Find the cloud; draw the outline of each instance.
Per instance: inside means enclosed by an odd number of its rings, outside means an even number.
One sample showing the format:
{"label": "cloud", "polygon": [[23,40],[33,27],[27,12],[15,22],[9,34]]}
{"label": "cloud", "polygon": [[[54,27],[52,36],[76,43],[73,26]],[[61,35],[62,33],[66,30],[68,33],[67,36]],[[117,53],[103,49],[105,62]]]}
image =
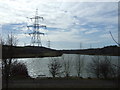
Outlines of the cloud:
{"label": "cloud", "polygon": [[[103,18],[104,13],[105,12],[108,10],[111,11],[111,10],[115,10],[117,8],[113,3],[112,7],[111,4],[107,6],[106,3],[79,3],[76,2],[74,3],[53,2],[55,3],[42,2],[34,3],[37,1],[30,1],[24,0],[26,1],[17,0],[19,1],[11,1],[7,2],[3,1],[1,4],[2,7],[0,11],[1,11],[1,18],[4,17],[1,21],[1,23],[18,22],[23,22],[27,21],[26,17],[30,17],[34,15],[36,7],[37,8],[39,9],[39,14],[43,16],[44,16],[46,24],[49,26],[60,28],[64,28],[65,29],[74,25],[74,23],[80,23],[81,25],[86,22],[86,23],[91,22],[95,22],[93,23],[99,22],[103,23],[104,22],[112,22],[110,23],[116,22],[117,17],[114,17],[114,19],[110,17],[111,18]],[[102,12],[103,13],[101,16],[100,12]],[[104,8],[107,8],[105,11]],[[97,8],[96,5],[96,4],[97,4]],[[73,18],[76,17],[78,18]],[[106,6],[108,7],[105,7]]]}
{"label": "cloud", "polygon": [[[116,2],[98,2],[84,2],[81,0],[83,2],[66,2],[57,0],[58,2],[51,2],[47,0],[47,3],[46,0],[44,2],[41,0],[40,1],[36,0],[12,0],[2,0],[4,1],[0,1],[0,25],[1,23],[4,27],[5,25],[4,31],[7,30],[12,31],[10,30],[14,30],[20,39],[24,38],[26,36],[22,34],[30,32],[32,32],[26,28],[26,23],[31,22],[25,17],[32,17],[35,15],[35,11],[37,7],[38,9],[39,15],[44,17],[44,21],[42,21],[39,23],[46,25],[48,28],[46,30],[42,29],[41,32],[42,32],[48,33],[49,39],[55,42],[71,42],[71,44],[74,43],[80,42],[95,43],[94,40],[93,35],[97,36],[95,37],[100,39],[104,37],[106,37],[107,38],[106,32],[110,31],[117,32],[117,23],[118,25],[117,19],[118,11],[118,7]],[[44,36],[41,36],[43,41],[46,41],[45,40]],[[19,25],[12,25],[10,24],[15,24],[15,23]]]}
{"label": "cloud", "polygon": [[15,37],[17,37],[17,39],[23,39],[27,37],[29,37],[29,35],[27,34],[15,34]]}
{"label": "cloud", "polygon": [[104,35],[100,35],[100,37],[105,39],[105,38],[109,39],[107,38],[111,38],[110,34],[102,34]]}
{"label": "cloud", "polygon": [[88,30],[90,31],[86,31],[85,34],[91,34],[96,32],[100,32],[97,30]]}
{"label": "cloud", "polygon": [[[110,34],[111,33],[107,33],[102,35],[101,35],[98,37],[105,39],[111,39],[112,41],[112,38]],[[116,41],[118,40],[118,33],[112,33],[113,36]]]}

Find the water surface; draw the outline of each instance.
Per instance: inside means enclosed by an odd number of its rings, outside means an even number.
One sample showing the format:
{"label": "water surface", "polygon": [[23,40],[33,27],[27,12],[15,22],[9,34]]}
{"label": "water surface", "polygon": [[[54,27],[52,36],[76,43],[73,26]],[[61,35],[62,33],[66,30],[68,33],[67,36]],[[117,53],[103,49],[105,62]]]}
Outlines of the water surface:
{"label": "water surface", "polygon": [[[79,56],[76,54],[63,54],[63,56],[57,57],[52,57],[36,58],[24,58],[16,59],[20,62],[26,63],[25,64],[27,67],[29,75],[34,78],[38,77],[40,75],[45,75],[47,77],[51,77],[51,73],[50,75],[48,65],[52,60],[52,59],[56,58],[60,60],[59,61],[62,63],[63,61],[62,57],[66,58],[64,60],[70,60],[70,67],[71,71],[70,75],[72,76],[76,76],[77,74],[75,68],[76,64],[75,66],[76,58]],[[90,63],[92,61],[92,57],[95,57],[92,55],[81,55],[82,59],[84,56],[84,64],[83,69],[81,75],[83,78],[89,77],[93,77],[95,76],[91,76],[86,70],[86,68],[89,62]],[[112,64],[118,64],[118,56],[110,56]],[[98,56],[102,59],[104,57],[102,56]]]}

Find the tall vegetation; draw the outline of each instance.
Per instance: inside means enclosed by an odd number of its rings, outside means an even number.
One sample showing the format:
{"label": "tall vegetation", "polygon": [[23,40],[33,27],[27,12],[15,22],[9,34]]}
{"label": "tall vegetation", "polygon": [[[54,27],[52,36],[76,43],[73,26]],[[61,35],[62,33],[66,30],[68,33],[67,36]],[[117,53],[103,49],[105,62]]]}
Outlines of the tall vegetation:
{"label": "tall vegetation", "polygon": [[62,66],[61,63],[60,63],[58,58],[54,59],[56,58],[52,59],[52,60],[48,65],[49,71],[53,77],[59,76],[61,73]]}
{"label": "tall vegetation", "polygon": [[87,66],[87,70],[88,72],[93,74],[94,75],[98,78],[103,78],[107,79],[108,78],[115,77],[115,70],[111,62],[110,57],[106,56],[103,56],[103,58],[98,57],[100,56],[95,56],[92,58],[92,62],[90,62]]}
{"label": "tall vegetation", "polygon": [[9,77],[28,77],[29,76],[28,73],[27,68],[25,64],[17,61],[13,61],[15,62],[12,62],[9,75],[11,76]]}
{"label": "tall vegetation", "polygon": [[0,45],[4,45],[5,43],[5,41],[1,35],[0,36]]}
{"label": "tall vegetation", "polygon": [[16,38],[14,34],[13,36],[13,33],[9,34],[8,34],[5,44],[11,46],[17,46],[18,42],[17,36]]}
{"label": "tall vegetation", "polygon": [[84,65],[84,56],[82,56],[78,54],[75,59],[75,69],[77,73],[77,76],[80,77],[81,77],[81,75]]}
{"label": "tall vegetation", "polygon": [[72,65],[71,64],[72,57],[68,56],[66,59],[64,55],[62,56],[63,64],[62,62],[63,68],[63,70],[65,77],[70,77],[71,69]]}
{"label": "tall vegetation", "polygon": [[92,57],[92,62],[88,63],[87,68],[87,72],[91,73],[92,74],[98,78],[100,77],[100,57],[99,56],[96,56]]}
{"label": "tall vegetation", "polygon": [[113,67],[111,62],[110,57],[104,56],[103,60],[101,60],[100,67],[100,69],[101,77],[106,78],[113,77],[114,73],[113,75],[114,72]]}
{"label": "tall vegetation", "polygon": [[[77,54],[75,60],[75,69],[77,73],[77,76],[80,77],[81,77],[81,75],[84,65],[84,56],[83,56],[79,54]],[[81,50],[82,46],[82,43],[80,43],[79,47]]]}
{"label": "tall vegetation", "polygon": [[[4,59],[2,59],[2,69],[3,77],[2,78],[4,82],[5,80],[6,86],[6,90],[8,88],[8,84],[9,80],[10,69],[13,57],[12,59],[12,57],[14,53],[13,48],[13,46],[16,46],[18,41],[16,37],[11,33],[12,34],[8,34],[8,36],[6,40],[7,41],[1,41],[5,43],[5,45],[9,45],[8,50],[7,48],[7,53],[6,54],[10,56],[10,58]],[[2,38],[2,40],[3,40],[3,39]]]}

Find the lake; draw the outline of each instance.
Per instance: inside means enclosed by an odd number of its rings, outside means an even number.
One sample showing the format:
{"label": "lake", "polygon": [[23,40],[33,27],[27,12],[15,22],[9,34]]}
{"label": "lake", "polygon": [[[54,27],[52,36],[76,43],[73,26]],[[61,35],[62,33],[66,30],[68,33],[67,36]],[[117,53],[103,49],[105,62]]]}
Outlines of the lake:
{"label": "lake", "polygon": [[[70,63],[70,75],[72,76],[76,76],[76,72],[75,67],[76,57],[78,57],[78,55],[76,54],[63,54],[62,56],[58,57],[52,57],[36,58],[22,58],[16,59],[20,62],[25,63],[25,64],[27,67],[29,75],[33,78],[35,78],[41,75],[45,75],[45,77],[52,77],[50,73],[49,72],[48,64],[52,61],[52,59],[58,58],[56,59],[58,60],[59,58],[59,62],[61,62],[61,63],[69,59]],[[90,63],[92,61],[92,57],[95,57],[92,55],[81,55],[82,58],[84,58],[84,64],[82,70],[81,76],[84,78],[91,77],[95,77],[91,75],[86,71],[86,68],[89,62]],[[111,60],[112,64],[113,64],[117,65],[118,63],[118,56],[109,56]],[[98,56],[102,59],[104,57],[102,56]],[[64,56],[64,60],[62,59]]]}

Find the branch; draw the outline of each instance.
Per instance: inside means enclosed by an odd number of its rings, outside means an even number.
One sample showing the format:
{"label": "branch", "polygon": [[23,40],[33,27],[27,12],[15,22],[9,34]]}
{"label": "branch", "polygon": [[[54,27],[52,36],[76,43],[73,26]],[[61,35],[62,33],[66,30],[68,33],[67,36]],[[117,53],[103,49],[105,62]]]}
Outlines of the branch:
{"label": "branch", "polygon": [[114,38],[111,32],[109,31],[112,38],[116,44],[118,44],[119,47],[120,45]]}

